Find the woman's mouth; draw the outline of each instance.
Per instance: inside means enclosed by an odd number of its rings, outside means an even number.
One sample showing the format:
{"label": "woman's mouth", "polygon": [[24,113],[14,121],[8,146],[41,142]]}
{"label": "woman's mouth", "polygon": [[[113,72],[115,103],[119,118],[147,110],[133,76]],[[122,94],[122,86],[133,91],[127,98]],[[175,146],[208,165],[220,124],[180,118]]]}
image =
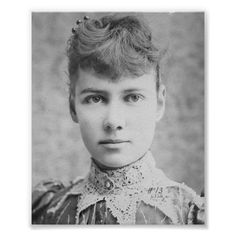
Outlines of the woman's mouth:
{"label": "woman's mouth", "polygon": [[129,143],[131,142],[129,140],[113,139],[105,139],[107,140],[103,140],[99,141],[99,144],[106,148],[111,149],[118,149],[124,147]]}
{"label": "woman's mouth", "polygon": [[99,141],[99,144],[117,144],[121,143],[130,142],[128,140],[114,139],[106,139],[108,140],[103,140]]}

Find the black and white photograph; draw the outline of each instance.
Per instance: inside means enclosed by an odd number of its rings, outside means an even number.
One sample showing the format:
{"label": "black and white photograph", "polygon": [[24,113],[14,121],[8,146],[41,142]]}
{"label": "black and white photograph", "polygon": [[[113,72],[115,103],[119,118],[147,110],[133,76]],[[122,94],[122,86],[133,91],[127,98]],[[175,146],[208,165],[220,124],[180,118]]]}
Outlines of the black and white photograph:
{"label": "black and white photograph", "polygon": [[49,12],[33,11],[31,15],[32,59],[32,187],[31,225],[38,225],[168,225],[172,226],[193,225],[205,227],[207,223],[207,201],[205,139],[205,11],[171,12]]}

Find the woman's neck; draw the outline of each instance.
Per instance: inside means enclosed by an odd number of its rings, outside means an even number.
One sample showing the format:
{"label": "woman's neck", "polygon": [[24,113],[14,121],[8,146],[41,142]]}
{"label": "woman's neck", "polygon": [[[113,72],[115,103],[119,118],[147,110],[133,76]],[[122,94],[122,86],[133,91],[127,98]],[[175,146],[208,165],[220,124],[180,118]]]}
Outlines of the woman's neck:
{"label": "woman's neck", "polygon": [[146,154],[145,152],[143,155],[133,162],[130,163],[126,165],[117,167],[107,166],[101,163],[97,160],[93,158],[92,157],[92,161],[100,168],[98,169],[105,170],[114,170],[126,167],[138,161],[143,158]]}

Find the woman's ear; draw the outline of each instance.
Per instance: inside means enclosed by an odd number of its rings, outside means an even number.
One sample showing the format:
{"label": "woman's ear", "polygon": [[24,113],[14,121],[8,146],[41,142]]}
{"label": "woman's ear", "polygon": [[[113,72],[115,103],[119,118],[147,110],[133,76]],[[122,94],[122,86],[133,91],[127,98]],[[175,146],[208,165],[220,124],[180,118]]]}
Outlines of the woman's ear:
{"label": "woman's ear", "polygon": [[75,106],[75,97],[74,93],[70,92],[69,99],[69,104],[70,112],[72,119],[75,123],[79,123],[79,122],[76,111]]}
{"label": "woman's ear", "polygon": [[165,107],[166,93],[166,89],[164,85],[162,84],[160,84],[158,93],[157,102],[157,107],[156,122],[160,121],[160,120],[163,116],[165,111]]}

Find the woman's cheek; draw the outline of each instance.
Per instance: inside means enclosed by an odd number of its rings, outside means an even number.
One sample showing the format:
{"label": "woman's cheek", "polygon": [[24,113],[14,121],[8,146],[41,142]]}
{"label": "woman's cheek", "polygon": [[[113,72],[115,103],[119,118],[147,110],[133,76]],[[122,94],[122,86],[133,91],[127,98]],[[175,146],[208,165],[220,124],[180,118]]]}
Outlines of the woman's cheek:
{"label": "woman's cheek", "polygon": [[133,120],[133,130],[137,133],[138,131],[138,134],[137,134],[139,137],[140,138],[147,141],[153,138],[153,137],[155,130],[156,123],[155,118],[155,114],[153,113],[145,113],[143,112],[138,118],[137,115],[135,120]]}
{"label": "woman's cheek", "polygon": [[155,124],[156,116],[154,111],[146,108],[143,109],[138,113],[136,113],[134,117],[133,122],[137,128],[138,130],[139,128],[146,129],[152,129]]}
{"label": "woman's cheek", "polygon": [[87,128],[91,128],[92,125],[96,123],[94,123],[96,120],[96,114],[92,111],[94,110],[89,109],[85,109],[81,108],[78,113],[79,115],[79,122],[81,126],[83,126]]}
{"label": "woman's cheek", "polygon": [[96,139],[96,136],[100,136],[99,135],[101,131],[101,124],[100,120],[98,116],[94,114],[86,113],[81,117],[80,126],[81,132],[83,136],[86,140],[91,140]]}

